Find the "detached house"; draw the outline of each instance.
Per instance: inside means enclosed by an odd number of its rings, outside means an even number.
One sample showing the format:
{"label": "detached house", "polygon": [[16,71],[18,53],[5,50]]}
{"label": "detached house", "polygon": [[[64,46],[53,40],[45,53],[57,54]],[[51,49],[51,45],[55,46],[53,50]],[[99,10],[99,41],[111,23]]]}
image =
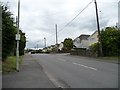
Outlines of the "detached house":
{"label": "detached house", "polygon": [[97,56],[97,53],[90,52],[92,51],[88,49],[90,48],[89,47],[93,44],[98,42],[98,32],[96,31],[91,35],[83,35],[83,34],[76,38],[73,42],[74,48],[72,49],[70,54],[72,55],[76,55],[89,56]]}
{"label": "detached house", "polygon": [[98,31],[96,31],[91,35],[87,35],[83,34],[78,37],[75,39],[73,41],[74,48],[84,48],[89,49],[89,45],[90,46],[93,44],[98,42]]}
{"label": "detached house", "polygon": [[58,47],[58,50],[61,51],[62,51],[62,50],[64,46],[63,42],[61,42]]}
{"label": "detached house", "polygon": [[91,45],[98,42],[98,31],[95,31],[93,34],[88,37],[88,46],[92,46]]}
{"label": "detached house", "polygon": [[88,48],[88,42],[87,38],[91,35],[87,35],[83,34],[81,35],[75,39],[73,41],[74,48]]}

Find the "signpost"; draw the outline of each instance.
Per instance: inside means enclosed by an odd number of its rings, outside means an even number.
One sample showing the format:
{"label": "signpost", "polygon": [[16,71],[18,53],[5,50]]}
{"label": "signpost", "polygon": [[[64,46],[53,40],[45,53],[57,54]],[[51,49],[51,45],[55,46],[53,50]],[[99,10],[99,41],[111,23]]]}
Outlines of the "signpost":
{"label": "signpost", "polygon": [[16,36],[17,43],[16,52],[16,69],[19,73],[19,42],[20,38],[19,29],[19,24],[20,12],[20,0],[18,0],[18,18],[16,18],[17,28],[18,28]]}

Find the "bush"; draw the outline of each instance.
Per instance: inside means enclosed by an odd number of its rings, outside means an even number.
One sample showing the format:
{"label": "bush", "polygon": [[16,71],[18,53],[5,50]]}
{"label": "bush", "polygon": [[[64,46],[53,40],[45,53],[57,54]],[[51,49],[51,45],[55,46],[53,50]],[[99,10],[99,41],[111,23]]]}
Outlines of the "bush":
{"label": "bush", "polygon": [[103,52],[104,56],[118,56],[120,53],[120,30],[119,30],[115,27],[107,27],[101,31],[102,43],[103,48]]}
{"label": "bush", "polygon": [[95,43],[93,44],[89,47],[91,54],[97,54],[95,55],[100,56],[99,43]]}

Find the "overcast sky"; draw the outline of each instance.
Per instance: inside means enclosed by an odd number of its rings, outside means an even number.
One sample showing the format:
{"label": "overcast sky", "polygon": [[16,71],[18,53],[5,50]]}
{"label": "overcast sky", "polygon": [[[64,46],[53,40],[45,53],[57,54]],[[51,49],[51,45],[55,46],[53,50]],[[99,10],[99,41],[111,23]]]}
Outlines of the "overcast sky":
{"label": "overcast sky", "polygon": [[[55,24],[59,25],[58,26],[58,41],[59,43],[64,41],[64,39],[69,37],[73,39],[74,39],[82,34],[91,34],[97,29],[96,25],[96,21],[95,10],[94,0],[93,1],[88,8],[83,11],[79,16],[66,27],[63,30],[62,28],[69,22],[87,5],[93,0],[21,0],[20,17],[20,28],[22,31],[26,33],[27,40],[28,40],[26,48],[33,48],[37,46],[37,43],[39,48],[43,48],[44,46],[44,37],[46,37],[47,42],[47,46],[54,45],[55,43]],[[100,23],[100,27],[103,28],[107,26],[115,26],[118,21],[118,1],[120,0],[97,0],[98,6],[99,15]],[[10,10],[14,15],[15,18],[17,15],[17,0],[1,0],[4,2],[9,2],[8,5],[10,9]]]}

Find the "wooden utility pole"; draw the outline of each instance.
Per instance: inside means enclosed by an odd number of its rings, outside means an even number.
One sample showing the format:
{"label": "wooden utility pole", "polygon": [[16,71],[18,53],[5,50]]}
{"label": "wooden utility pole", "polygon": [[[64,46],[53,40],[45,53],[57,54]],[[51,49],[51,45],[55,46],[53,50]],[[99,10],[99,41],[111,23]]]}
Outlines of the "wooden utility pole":
{"label": "wooden utility pole", "polygon": [[46,48],[46,38],[44,36],[44,48]]}
{"label": "wooden utility pole", "polygon": [[57,24],[55,25],[56,31],[56,46],[58,44],[58,40],[57,31]]}
{"label": "wooden utility pole", "polygon": [[102,46],[101,37],[100,31],[99,20],[98,13],[97,4],[96,0],[94,2],[95,4],[96,16],[97,23],[98,35],[99,48],[100,52],[100,56],[103,56]]}

